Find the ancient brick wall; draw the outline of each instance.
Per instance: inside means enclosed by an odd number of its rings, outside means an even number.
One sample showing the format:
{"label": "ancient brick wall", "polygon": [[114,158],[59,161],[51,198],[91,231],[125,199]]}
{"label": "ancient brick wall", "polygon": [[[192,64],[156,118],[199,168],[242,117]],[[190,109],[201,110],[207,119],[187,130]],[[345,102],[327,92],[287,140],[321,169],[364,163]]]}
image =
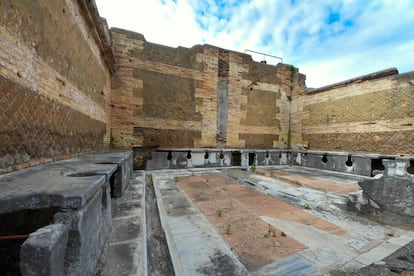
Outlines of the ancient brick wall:
{"label": "ancient brick wall", "polygon": [[396,70],[391,70],[389,75],[376,78],[362,77],[351,81],[317,90],[309,91],[309,94],[300,96],[294,104],[292,111],[293,128],[296,135],[294,142],[297,147],[304,146],[314,150],[322,150],[392,154],[401,154],[414,155],[414,72],[398,74]]}
{"label": "ancient brick wall", "polygon": [[249,55],[221,49],[210,45],[196,46],[189,49],[181,47],[173,48],[147,42],[142,35],[119,29],[111,29],[113,49],[118,69],[113,77],[111,103],[111,141],[113,146],[124,148],[138,147],[189,148],[208,147],[247,148],[288,147],[288,117],[289,109],[283,105],[288,105],[291,95],[304,93],[304,76],[291,66],[282,64],[275,66],[254,62]]}
{"label": "ancient brick wall", "polygon": [[37,1],[27,0],[16,1],[12,0],[3,0],[0,4],[0,173],[96,150],[102,148],[108,118],[107,107],[110,91],[110,69],[97,30],[102,33],[102,25],[93,2],[65,0],[60,1],[50,0],[41,0]]}

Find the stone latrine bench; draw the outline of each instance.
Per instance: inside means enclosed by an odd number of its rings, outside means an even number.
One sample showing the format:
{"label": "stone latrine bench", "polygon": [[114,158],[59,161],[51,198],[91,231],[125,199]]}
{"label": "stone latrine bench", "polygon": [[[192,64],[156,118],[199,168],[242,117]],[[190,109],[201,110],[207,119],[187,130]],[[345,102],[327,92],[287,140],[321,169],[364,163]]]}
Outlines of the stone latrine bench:
{"label": "stone latrine bench", "polygon": [[151,158],[146,161],[145,167],[147,170],[168,169],[195,168],[220,167],[241,167],[245,169],[250,167],[254,164],[258,166],[287,165],[300,166],[318,169],[365,176],[369,177],[382,173],[385,169],[382,161],[395,160],[405,165],[405,169],[413,170],[414,156],[408,156],[389,155],[337,152],[301,150],[271,149],[215,149],[211,148],[199,149],[191,148],[193,149],[156,149],[151,152]]}
{"label": "stone latrine bench", "polygon": [[[121,197],[132,171],[132,152],[111,151],[91,154],[75,158],[52,163],[0,176],[0,240],[3,252],[11,255],[6,257],[8,263],[2,265],[4,269],[20,269],[22,275],[93,275],[96,266],[112,226],[111,197]],[[15,260],[14,265],[11,260]]]}

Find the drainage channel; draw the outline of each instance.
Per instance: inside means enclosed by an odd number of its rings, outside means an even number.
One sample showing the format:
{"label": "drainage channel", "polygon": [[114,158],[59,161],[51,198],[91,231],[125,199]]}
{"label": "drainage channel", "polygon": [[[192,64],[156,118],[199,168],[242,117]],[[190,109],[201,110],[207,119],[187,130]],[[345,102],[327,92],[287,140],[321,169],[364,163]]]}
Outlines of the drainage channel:
{"label": "drainage channel", "polygon": [[164,231],[161,226],[154,187],[151,173],[145,177],[145,212],[146,218],[147,240],[148,275],[174,275],[174,270],[168,248]]}

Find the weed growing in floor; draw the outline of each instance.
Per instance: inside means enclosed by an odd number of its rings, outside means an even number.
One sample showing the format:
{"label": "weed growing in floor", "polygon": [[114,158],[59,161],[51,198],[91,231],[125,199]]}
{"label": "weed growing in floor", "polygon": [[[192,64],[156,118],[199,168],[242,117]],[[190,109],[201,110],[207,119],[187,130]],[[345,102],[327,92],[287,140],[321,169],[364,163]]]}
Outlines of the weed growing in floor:
{"label": "weed growing in floor", "polygon": [[287,236],[285,232],[282,231],[281,234],[282,237],[286,237]]}
{"label": "weed growing in floor", "polygon": [[224,233],[228,235],[231,235],[232,231],[231,226],[231,224],[227,224],[225,228],[225,232]]}
{"label": "weed growing in floor", "polygon": [[153,186],[153,179],[152,174],[149,174],[147,177],[148,181],[147,182],[148,187],[152,188]]}
{"label": "weed growing in floor", "polygon": [[305,207],[303,208],[309,210],[312,209],[310,205],[307,203],[305,203],[303,207]]}
{"label": "weed growing in floor", "polygon": [[179,179],[176,175],[174,178],[174,182],[179,182]]}
{"label": "weed growing in floor", "polygon": [[268,232],[263,236],[266,237],[276,237],[276,230],[272,225],[268,224]]}
{"label": "weed growing in floor", "polygon": [[216,214],[218,217],[222,217],[223,215],[223,210],[219,209],[216,210]]}
{"label": "weed growing in floor", "polygon": [[256,164],[254,163],[252,164],[250,170],[251,168],[251,172],[255,173],[256,171]]}

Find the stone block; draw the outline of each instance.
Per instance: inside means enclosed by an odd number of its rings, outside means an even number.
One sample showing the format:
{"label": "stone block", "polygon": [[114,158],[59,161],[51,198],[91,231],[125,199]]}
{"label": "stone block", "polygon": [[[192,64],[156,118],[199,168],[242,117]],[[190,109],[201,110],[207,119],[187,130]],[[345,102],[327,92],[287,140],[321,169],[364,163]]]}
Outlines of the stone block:
{"label": "stone block", "polygon": [[[112,226],[111,195],[111,188],[117,189],[117,194],[122,194],[130,177],[132,169],[132,152],[112,152],[96,153],[32,168],[0,177],[0,184],[5,192],[0,195],[0,214],[16,212],[23,210],[40,209],[44,208],[53,210],[53,224],[40,229],[28,239],[21,253],[23,257],[22,270],[27,271],[27,275],[92,275],[94,271]],[[59,236],[55,225],[66,225],[67,230]],[[53,244],[63,245],[63,249]],[[55,260],[51,265],[48,259]],[[47,233],[50,237],[44,238]],[[32,254],[34,260],[30,260]]]}
{"label": "stone block", "polygon": [[151,159],[146,162],[146,169],[149,170],[157,169],[168,168],[169,161],[168,158],[168,152],[161,152],[153,151],[151,154]]}
{"label": "stone block", "polygon": [[55,222],[69,224],[70,228],[66,259],[67,264],[65,268],[65,275],[92,275],[95,269],[97,263],[101,255],[102,251],[111,229],[112,221],[103,215],[104,212],[102,202],[103,195],[102,190],[99,190],[89,201],[86,205],[77,211],[69,210],[65,212],[60,212],[55,215]]}
{"label": "stone block", "polygon": [[270,164],[268,165],[278,165],[280,164],[281,152],[279,151],[270,151],[270,159],[269,157]]}
{"label": "stone block", "polygon": [[398,176],[384,176],[380,175],[373,179],[369,179],[359,182],[359,186],[362,188],[362,192],[350,194],[347,204],[348,209],[364,215],[383,223],[402,226],[414,226],[414,178],[409,176],[402,177]]}
{"label": "stone block", "polygon": [[33,233],[31,233],[29,237],[22,245],[20,251],[20,267],[22,275],[27,276],[36,276],[40,275],[49,276],[56,276],[65,275],[65,253],[68,240],[69,226],[64,224],[52,224],[39,229]]}

